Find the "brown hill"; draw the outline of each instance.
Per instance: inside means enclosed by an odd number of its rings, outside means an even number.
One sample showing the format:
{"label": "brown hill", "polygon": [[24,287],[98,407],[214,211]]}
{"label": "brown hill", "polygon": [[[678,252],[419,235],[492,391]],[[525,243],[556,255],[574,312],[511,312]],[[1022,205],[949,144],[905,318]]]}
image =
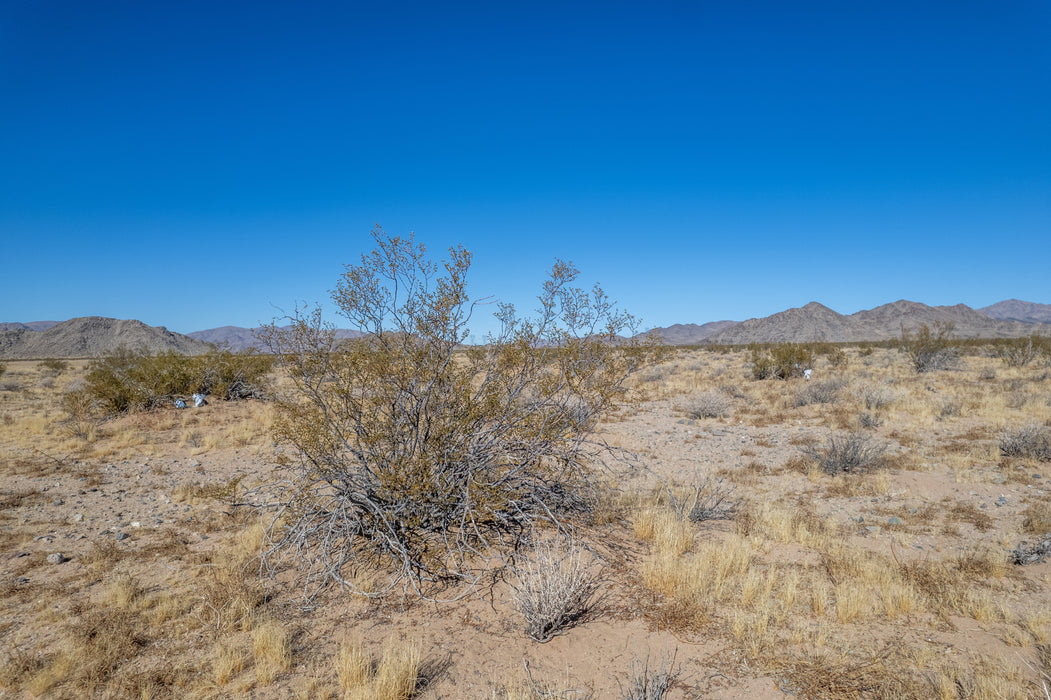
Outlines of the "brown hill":
{"label": "brown hill", "polygon": [[[224,346],[235,352],[243,349],[252,348],[260,350],[268,350],[258,337],[259,327],[251,328],[232,326],[224,326],[222,327],[192,332],[186,335],[192,338],[220,346]],[[358,331],[349,329],[335,329],[335,339],[340,340],[361,337],[362,333]],[[281,330],[288,330],[291,326],[283,326]]]}
{"label": "brown hill", "polygon": [[978,309],[982,313],[993,318],[1001,320],[1011,320],[1026,323],[1051,323],[1051,304],[1042,304],[1011,299]]}
{"label": "brown hill", "polygon": [[693,324],[676,324],[666,327],[653,329],[650,333],[658,335],[667,345],[688,345],[702,343],[716,333],[737,324],[737,322],[725,320],[705,323],[701,325]]}
{"label": "brown hill", "polygon": [[37,321],[28,323],[10,322],[0,322],[0,331],[17,330],[43,331],[60,323],[56,321]]}
{"label": "brown hill", "polygon": [[43,331],[32,331],[25,328],[0,332],[0,357],[11,359],[89,357],[102,353],[111,352],[121,346],[158,352],[170,350],[187,354],[197,354],[207,352],[211,347],[202,341],[172,332],[163,327],[152,327],[135,320],[123,320],[99,317],[84,317],[67,320]]}
{"label": "brown hill", "polygon": [[954,324],[954,336],[961,338],[983,337],[992,338],[1024,336],[1033,333],[1051,333],[1051,325],[995,320],[965,305],[931,307],[917,302],[900,300],[893,303],[845,316],[815,302],[765,317],[742,322],[711,336],[707,342],[722,344],[736,344],[782,342],[854,342],[892,339],[900,337],[902,328],[912,332],[922,324],[930,326],[940,323]]}

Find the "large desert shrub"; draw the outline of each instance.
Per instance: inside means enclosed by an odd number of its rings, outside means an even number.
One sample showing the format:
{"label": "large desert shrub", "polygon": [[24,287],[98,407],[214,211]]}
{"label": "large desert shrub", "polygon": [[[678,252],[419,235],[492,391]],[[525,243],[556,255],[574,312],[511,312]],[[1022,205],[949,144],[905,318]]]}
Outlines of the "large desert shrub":
{"label": "large desert shrub", "polygon": [[814,351],[812,347],[805,344],[787,343],[780,343],[770,347],[754,345],[750,347],[750,363],[753,378],[757,380],[770,379],[786,379],[803,376],[805,370],[814,366]]}
{"label": "large desert shrub", "polygon": [[251,350],[235,353],[227,349],[217,349],[201,356],[189,356],[170,351],[154,354],[147,351],[122,348],[93,360],[87,373],[85,391],[104,413],[110,414],[171,404],[175,398],[187,398],[196,392],[227,400],[247,398],[261,395],[263,383],[273,364],[273,358]]}
{"label": "large desert shrub", "polygon": [[1051,339],[1045,336],[1034,334],[1027,337],[1003,339],[995,341],[994,346],[997,354],[1008,367],[1020,367],[1025,366],[1041,355],[1051,358]]}
{"label": "large desert shrub", "polygon": [[622,397],[625,378],[649,356],[650,345],[620,338],[635,320],[614,306],[598,286],[589,292],[572,286],[578,272],[568,263],[557,262],[543,287],[536,318],[521,319],[510,305],[498,304],[499,329],[483,345],[464,347],[471,315],[477,308],[468,298],[465,281],[472,255],[461,247],[452,248],[440,269],[412,237],[393,237],[376,228],[377,249],[346,269],[332,297],[341,314],[365,335],[339,345],[318,311],[296,313],[287,331],[271,325],[264,338],[282,359],[296,391],[279,399],[278,439],[291,449],[292,488],[274,522],[263,563],[272,573],[285,561],[299,565],[308,597],[332,582],[366,595],[380,595],[396,586],[429,597],[443,584],[477,582],[479,576],[543,522],[562,529],[592,508],[591,476],[607,449],[592,438],[597,419]]}
{"label": "large desert shrub", "polygon": [[921,373],[952,368],[956,366],[959,360],[960,351],[958,345],[953,339],[954,324],[944,322],[936,322],[933,329],[926,324],[922,324],[914,334],[907,331],[902,326],[901,333],[901,348],[906,354],[916,372]]}

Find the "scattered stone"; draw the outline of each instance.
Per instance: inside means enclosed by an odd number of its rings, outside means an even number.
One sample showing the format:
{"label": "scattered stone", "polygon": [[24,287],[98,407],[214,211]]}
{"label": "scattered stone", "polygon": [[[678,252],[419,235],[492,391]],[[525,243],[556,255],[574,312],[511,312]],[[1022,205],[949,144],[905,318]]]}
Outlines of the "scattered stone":
{"label": "scattered stone", "polygon": [[1028,565],[1044,562],[1051,554],[1051,535],[1047,535],[1042,540],[1031,546],[1024,542],[1020,543],[1011,553],[1012,557],[1012,562],[1017,565]]}
{"label": "scattered stone", "polygon": [[75,513],[72,517],[72,521],[75,522],[82,522],[84,519],[84,515],[81,513]]}
{"label": "scattered stone", "polygon": [[895,526],[900,526],[905,524],[903,520],[896,516],[892,516],[887,521],[888,525]]}
{"label": "scattered stone", "polygon": [[117,541],[123,541],[123,540],[128,538],[130,536],[126,534],[128,533],[123,532],[119,532],[116,537]]}
{"label": "scattered stone", "polygon": [[60,506],[64,504],[64,501],[60,498],[55,498],[52,503],[52,504],[56,506]]}
{"label": "scattered stone", "polygon": [[56,552],[48,555],[46,559],[47,563],[54,565],[61,564],[69,560],[62,553]]}

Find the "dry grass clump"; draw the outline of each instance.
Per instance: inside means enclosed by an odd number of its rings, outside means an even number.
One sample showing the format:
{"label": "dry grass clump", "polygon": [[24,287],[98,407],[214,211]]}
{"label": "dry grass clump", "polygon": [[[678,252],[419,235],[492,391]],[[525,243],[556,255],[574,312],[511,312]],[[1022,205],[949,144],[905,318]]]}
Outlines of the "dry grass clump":
{"label": "dry grass clump", "polygon": [[545,643],[586,617],[593,609],[602,580],[579,547],[561,548],[553,540],[538,544],[531,558],[511,568],[515,578],[513,598],[514,607],[525,619],[525,632],[536,641]]}
{"label": "dry grass clump", "polygon": [[1047,503],[1031,503],[1027,507],[1023,515],[1022,526],[1022,531],[1029,534],[1035,534],[1040,535],[1051,533],[1051,506]]}
{"label": "dry grass clump", "polygon": [[342,642],[335,661],[337,679],[344,698],[356,700],[408,700],[416,693],[421,681],[421,653],[419,645],[414,642],[392,644],[385,649],[379,662],[375,663],[360,643],[347,639]]}
{"label": "dry grass clump", "polygon": [[270,619],[254,624],[251,634],[254,664],[259,685],[269,685],[274,682],[278,675],[290,668],[292,659],[291,636],[287,628],[279,621]]}
{"label": "dry grass clump", "polygon": [[664,505],[654,505],[637,510],[633,519],[633,528],[637,537],[643,541],[652,543],[657,551],[677,555],[683,554],[691,549],[694,537],[693,528],[673,509]]}

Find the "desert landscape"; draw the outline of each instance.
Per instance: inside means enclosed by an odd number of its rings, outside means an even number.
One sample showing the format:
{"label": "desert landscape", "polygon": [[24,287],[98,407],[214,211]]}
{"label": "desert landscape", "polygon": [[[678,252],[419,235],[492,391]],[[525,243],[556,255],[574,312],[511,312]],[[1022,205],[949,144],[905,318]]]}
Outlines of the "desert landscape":
{"label": "desert landscape", "polygon": [[[5,640],[0,682],[5,697],[511,698],[1046,697],[1051,681],[1051,360],[1043,336],[968,341],[932,334],[942,361],[928,368],[917,365],[918,333],[880,342],[667,346],[628,377],[617,407],[592,426],[592,435],[610,448],[590,476],[601,487],[584,516],[531,542],[471,586],[449,585],[423,598],[402,587],[374,596],[369,582],[355,582],[360,595],[329,585],[307,599],[294,567],[259,563],[273,526],[275,491],[289,476],[288,450],[276,440],[282,405],[270,399],[292,387],[286,362],[269,365],[257,397],[178,409],[171,402],[113,413],[77,409],[74,396],[101,359],[8,359],[0,380],[0,444],[2,541],[0,629]],[[531,586],[554,587],[571,584],[566,615],[539,631],[525,595]]]}

